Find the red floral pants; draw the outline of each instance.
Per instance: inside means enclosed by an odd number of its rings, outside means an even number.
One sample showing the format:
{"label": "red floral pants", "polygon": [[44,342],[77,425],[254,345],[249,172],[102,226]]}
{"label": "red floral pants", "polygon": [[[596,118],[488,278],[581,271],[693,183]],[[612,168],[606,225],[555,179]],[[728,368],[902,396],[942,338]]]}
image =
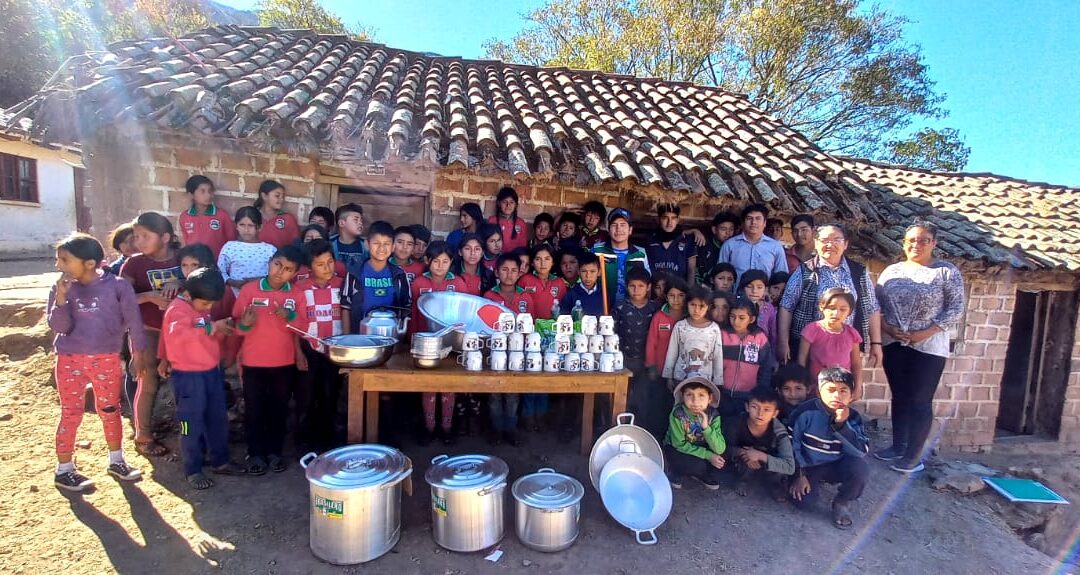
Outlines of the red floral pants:
{"label": "red floral pants", "polygon": [[122,440],[122,426],[120,410],[120,395],[123,379],[123,369],[119,354],[98,354],[94,355],[60,354],[57,358],[55,374],[61,409],[61,415],[56,434],[56,450],[58,454],[73,454],[76,435],[82,419],[85,406],[85,388],[87,383],[91,383],[94,393],[96,410],[102,421],[106,443],[117,444]]}

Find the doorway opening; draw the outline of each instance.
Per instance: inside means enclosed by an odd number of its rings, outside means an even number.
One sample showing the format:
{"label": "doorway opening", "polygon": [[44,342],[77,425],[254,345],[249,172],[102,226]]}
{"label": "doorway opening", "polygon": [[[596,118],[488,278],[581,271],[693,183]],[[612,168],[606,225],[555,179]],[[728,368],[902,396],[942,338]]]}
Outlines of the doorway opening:
{"label": "doorway opening", "polygon": [[387,191],[375,188],[361,187],[339,186],[335,208],[348,203],[356,203],[363,208],[365,227],[376,221],[386,221],[396,227],[417,224],[430,225],[428,203],[428,195],[400,190]]}
{"label": "doorway opening", "polygon": [[1056,440],[1059,434],[1071,361],[1071,355],[1080,299],[1077,291],[1018,291],[1014,309],[1002,380],[997,428],[997,437],[1030,436]]}

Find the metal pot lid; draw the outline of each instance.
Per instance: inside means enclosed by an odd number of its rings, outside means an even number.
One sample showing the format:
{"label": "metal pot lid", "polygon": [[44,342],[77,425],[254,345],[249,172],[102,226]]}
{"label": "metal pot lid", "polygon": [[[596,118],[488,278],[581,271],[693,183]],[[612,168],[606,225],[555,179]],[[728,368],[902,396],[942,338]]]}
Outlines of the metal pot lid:
{"label": "metal pot lid", "polygon": [[512,493],[515,499],[533,508],[556,510],[561,509],[577,504],[583,498],[585,490],[581,482],[570,476],[559,473],[550,468],[542,468],[535,473],[524,476],[515,481],[512,487]]}
{"label": "metal pot lid", "polygon": [[411,467],[411,461],[400,451],[391,447],[375,444],[358,444],[338,448],[321,454],[307,465],[305,473],[307,478],[312,484],[331,489],[348,489],[374,487],[404,479]]}
{"label": "metal pot lid", "polygon": [[494,486],[505,481],[509,472],[507,464],[501,459],[497,457],[477,454],[470,454],[451,457],[441,455],[434,458],[425,475],[426,482],[432,486],[451,490],[470,489],[480,489]]}

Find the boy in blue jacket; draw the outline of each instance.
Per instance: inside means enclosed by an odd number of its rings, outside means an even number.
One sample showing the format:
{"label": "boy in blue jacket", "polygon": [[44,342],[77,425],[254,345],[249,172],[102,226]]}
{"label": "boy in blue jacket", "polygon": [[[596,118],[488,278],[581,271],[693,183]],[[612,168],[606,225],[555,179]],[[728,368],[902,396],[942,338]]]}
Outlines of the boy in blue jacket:
{"label": "boy in blue jacket", "polygon": [[868,452],[869,441],[864,431],[861,415],[850,407],[854,382],[851,372],[839,367],[822,369],[818,378],[819,396],[803,403],[791,414],[792,436],[795,459],[799,468],[790,488],[790,494],[797,507],[808,509],[816,503],[823,483],[839,483],[838,493],[832,504],[833,525],[842,530],[852,527],[852,518],[849,508],[850,503],[861,496],[870,471],[865,457]]}

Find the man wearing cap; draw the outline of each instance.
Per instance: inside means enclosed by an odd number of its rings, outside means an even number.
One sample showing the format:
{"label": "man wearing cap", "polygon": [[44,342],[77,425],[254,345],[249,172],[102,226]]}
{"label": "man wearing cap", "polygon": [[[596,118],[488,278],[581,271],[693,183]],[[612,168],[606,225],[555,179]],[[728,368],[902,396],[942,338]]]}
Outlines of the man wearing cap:
{"label": "man wearing cap", "polygon": [[632,228],[630,212],[623,208],[615,208],[608,216],[608,232],[610,237],[606,242],[598,243],[593,247],[593,251],[601,260],[605,275],[608,309],[612,310],[627,297],[625,272],[632,267],[640,267],[651,273],[647,255],[643,249],[630,243]]}
{"label": "man wearing cap", "polygon": [[752,204],[742,210],[742,233],[734,236],[724,243],[720,251],[720,261],[726,262],[735,267],[737,275],[736,280],[737,286],[743,273],[751,269],[757,269],[765,272],[767,277],[778,271],[788,272],[787,260],[783,245],[776,240],[764,234],[769,211],[765,204]]}
{"label": "man wearing cap", "polygon": [[680,207],[676,204],[662,204],[657,207],[657,213],[660,229],[655,232],[651,240],[646,247],[647,255],[653,269],[686,279],[688,283],[693,284],[695,280],[697,256],[697,247],[692,238],[682,232],[680,226]]}

